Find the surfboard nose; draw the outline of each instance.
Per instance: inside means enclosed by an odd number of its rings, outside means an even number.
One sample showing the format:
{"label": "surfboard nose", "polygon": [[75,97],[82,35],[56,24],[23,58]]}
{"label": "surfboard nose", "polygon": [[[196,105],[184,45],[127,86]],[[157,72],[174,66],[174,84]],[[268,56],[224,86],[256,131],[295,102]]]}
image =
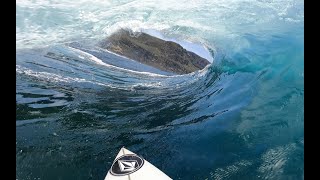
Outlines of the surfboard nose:
{"label": "surfboard nose", "polygon": [[171,180],[171,178],[147,161],[124,147],[122,147],[116,157],[112,165],[105,178],[105,180],[129,180],[127,179],[134,180]]}

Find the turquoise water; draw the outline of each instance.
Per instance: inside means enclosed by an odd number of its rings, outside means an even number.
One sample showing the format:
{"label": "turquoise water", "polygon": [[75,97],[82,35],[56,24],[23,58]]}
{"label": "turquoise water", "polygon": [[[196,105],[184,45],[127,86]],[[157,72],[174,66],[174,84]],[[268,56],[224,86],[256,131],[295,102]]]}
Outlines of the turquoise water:
{"label": "turquoise water", "polygon": [[[18,0],[16,4],[16,126],[16,179],[103,179],[119,149],[124,146],[142,156],[174,179],[304,179],[304,2],[287,0],[277,1],[243,1],[239,0],[217,1],[94,1],[80,0],[38,1]],[[175,76],[109,53],[98,48],[97,43],[119,28],[128,28],[135,32],[156,32],[167,38],[201,45],[209,51],[214,63],[201,71],[181,76]]]}

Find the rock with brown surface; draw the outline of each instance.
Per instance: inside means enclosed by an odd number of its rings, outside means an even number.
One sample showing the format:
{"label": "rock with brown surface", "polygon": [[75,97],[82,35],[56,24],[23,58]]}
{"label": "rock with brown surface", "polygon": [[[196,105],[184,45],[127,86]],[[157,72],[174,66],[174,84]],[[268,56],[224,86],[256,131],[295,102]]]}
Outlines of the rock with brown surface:
{"label": "rock with brown surface", "polygon": [[171,72],[178,74],[184,74],[193,72],[202,69],[211,62],[203,58],[192,52],[188,51],[178,44],[171,41],[167,41],[157,38],[145,33],[140,33],[137,35],[130,34],[130,32],[126,30],[120,30],[113,34],[101,43],[100,42],[101,47],[118,54],[159,69],[164,71]]}

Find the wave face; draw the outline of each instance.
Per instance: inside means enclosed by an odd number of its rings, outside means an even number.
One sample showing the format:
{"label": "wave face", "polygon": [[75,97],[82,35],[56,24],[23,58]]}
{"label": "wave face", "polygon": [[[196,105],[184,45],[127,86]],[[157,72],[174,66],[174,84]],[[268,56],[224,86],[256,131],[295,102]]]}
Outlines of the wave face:
{"label": "wave face", "polygon": [[[119,149],[124,146],[145,158],[174,179],[304,179],[304,2],[291,0],[271,1],[265,0],[249,1],[245,0],[193,1],[126,1],[70,0],[38,1],[18,0],[16,7],[16,179],[103,179]],[[156,32],[169,39],[201,44],[209,50],[215,63],[200,71],[184,75],[173,75],[113,54],[97,47],[97,43],[120,28],[128,28],[135,32]]]}

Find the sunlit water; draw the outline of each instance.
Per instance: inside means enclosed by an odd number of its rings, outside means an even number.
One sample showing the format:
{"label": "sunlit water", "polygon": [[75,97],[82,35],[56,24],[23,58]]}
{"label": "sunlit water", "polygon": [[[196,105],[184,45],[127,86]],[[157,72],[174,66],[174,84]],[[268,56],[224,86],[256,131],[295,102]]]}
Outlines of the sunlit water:
{"label": "sunlit water", "polygon": [[[136,1],[61,0],[51,1],[43,0],[37,1],[17,0],[16,8],[16,179],[103,179],[119,149],[124,146],[143,157],[174,179],[304,179],[304,1],[281,0],[239,1],[234,0],[218,1]],[[181,76],[173,75],[113,54],[98,48],[97,43],[120,28],[128,28],[137,33],[143,31],[197,47],[201,46],[208,50],[204,56],[213,58],[213,64],[200,71]]]}

